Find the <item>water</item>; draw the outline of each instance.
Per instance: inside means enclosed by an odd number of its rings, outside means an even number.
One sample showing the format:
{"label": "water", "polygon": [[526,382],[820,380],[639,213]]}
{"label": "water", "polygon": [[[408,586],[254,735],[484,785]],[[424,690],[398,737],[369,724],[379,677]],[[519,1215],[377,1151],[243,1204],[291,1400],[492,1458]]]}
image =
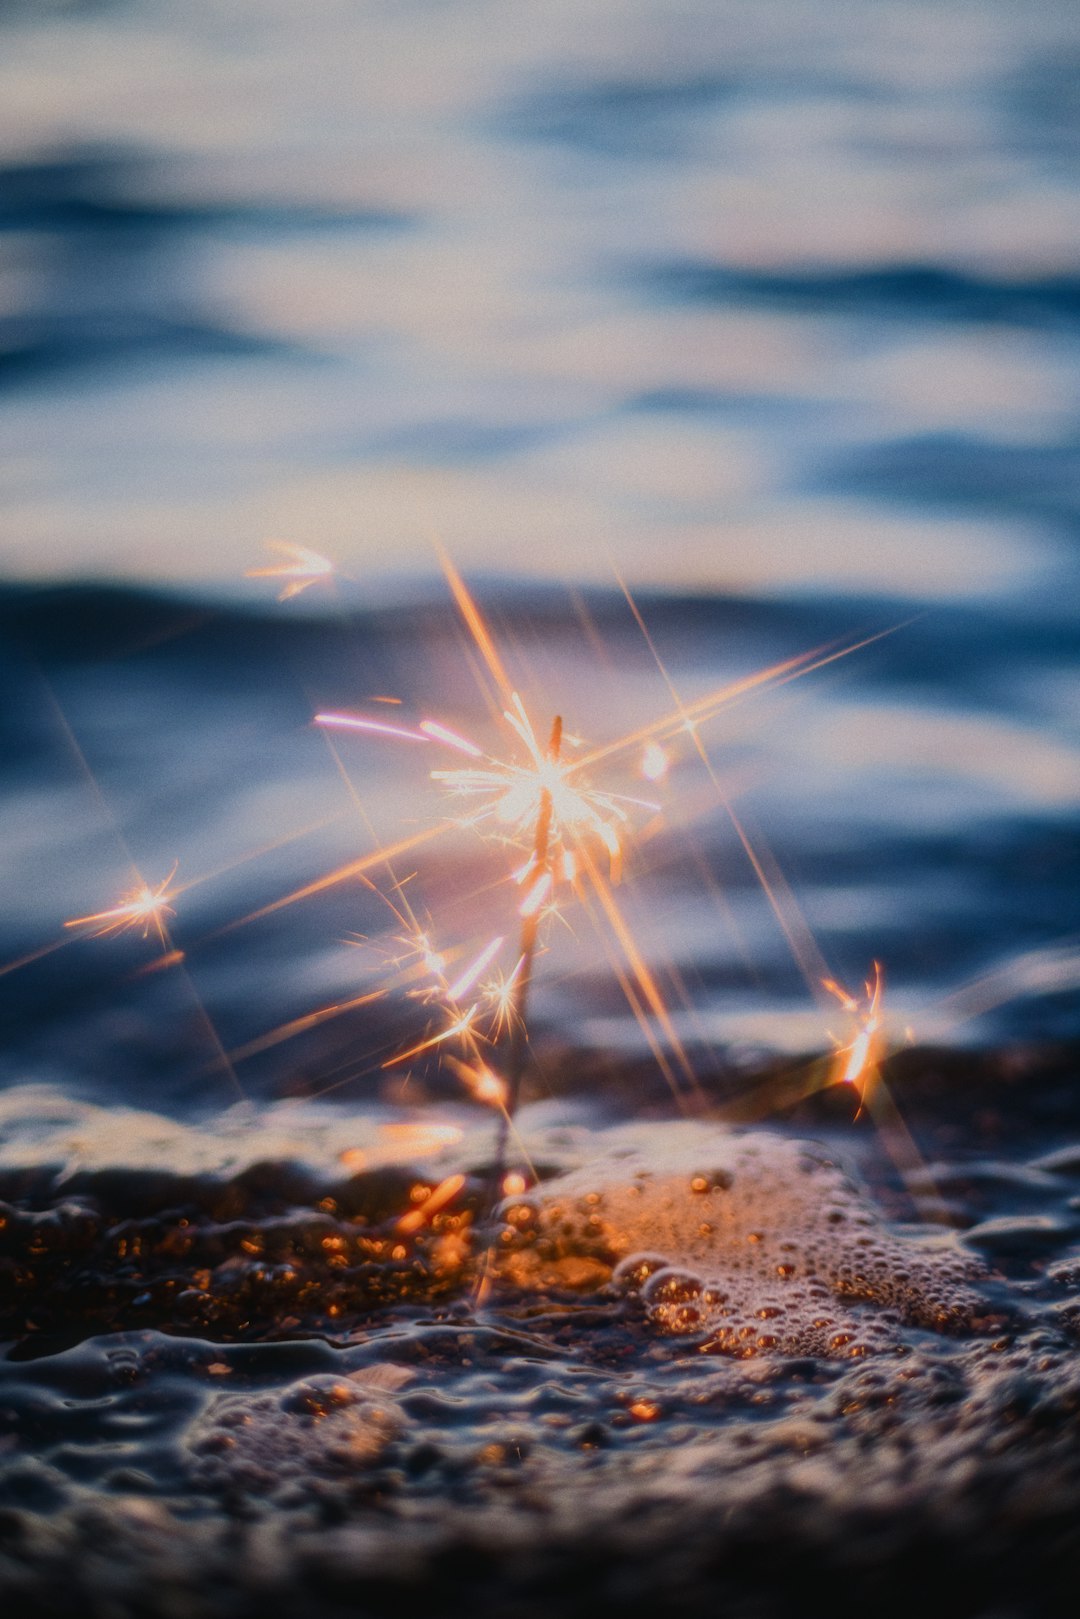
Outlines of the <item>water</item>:
{"label": "water", "polygon": [[[1074,7],[941,4],[530,5],[338,3],[305,7],[7,6],[0,17],[0,406],[3,412],[0,815],[0,1084],[0,1588],[34,1614],[251,1614],[273,1600],[287,1613],[837,1613],[1066,1614],[1077,1567],[1077,878],[1077,141]],[[467,574],[538,729],[557,711],[586,750],[815,648],[820,668],[750,690],[688,736],[670,734],[666,777],[645,781],[639,744],[596,765],[596,784],[634,797],[617,902],[664,1012],[637,1017],[620,984],[628,954],[593,901],[545,925],[533,992],[520,1161],[527,1188],[486,1219],[494,1130],[442,1047],[397,1060],[441,1027],[403,900],[453,975],[502,934],[493,968],[512,968],[518,922],[505,845],[451,829],[370,870],[278,903],[383,844],[441,827],[449,808],[425,745],[313,728],[318,710],[358,710],[409,727],[429,715],[506,755],[514,740],[487,712],[470,645],[432,560],[436,532]],[[856,992],[883,963],[887,1090],[818,1089],[849,1023],[825,976]],[[134,874],[173,893],[168,942],[64,924],[114,905]],[[280,605],[258,568],[269,535],[331,554],[339,577]],[[441,1211],[400,1222],[455,1176]],[[615,580],[630,583],[652,647]]]}

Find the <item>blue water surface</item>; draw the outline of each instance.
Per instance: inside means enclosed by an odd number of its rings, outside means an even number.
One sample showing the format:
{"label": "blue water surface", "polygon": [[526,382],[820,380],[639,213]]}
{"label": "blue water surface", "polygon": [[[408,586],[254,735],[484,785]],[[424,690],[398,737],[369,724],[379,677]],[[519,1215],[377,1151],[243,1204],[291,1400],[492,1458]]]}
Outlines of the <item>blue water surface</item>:
{"label": "blue water surface", "polygon": [[[265,1045],[272,1029],[388,984],[402,884],[438,945],[460,959],[516,926],[505,849],[455,835],[370,875],[380,894],[352,879],[239,927],[233,924],[406,830],[439,823],[447,807],[409,746],[345,738],[335,759],[311,715],[392,694],[411,721],[430,713],[500,748],[432,551],[438,535],[475,586],[529,708],[596,743],[632,731],[676,702],[615,578],[628,582],[680,701],[816,647],[883,640],[720,712],[701,732],[716,782],[688,740],[673,749],[656,816],[636,812],[619,902],[672,1011],[668,1030],[704,1069],[739,1052],[824,1049],[844,1018],[818,981],[827,972],[855,990],[881,961],[893,1040],[992,1045],[1076,1038],[1080,476],[1079,19],[1073,4],[893,0],[873,5],[536,0],[527,10],[482,0],[173,5],[9,5],[0,14],[0,355],[4,865],[0,933],[5,972],[5,1080],[45,1079],[97,1096],[154,1088],[155,1105],[184,1109],[292,1087],[358,1098],[403,1078],[381,1066],[436,1014],[396,987],[372,1005]],[[649,1050],[617,981],[625,962],[580,906],[548,929],[532,1013],[551,1050]],[[160,883],[176,865],[172,967],[155,941],[63,926],[113,904],[137,871]],[[316,548],[338,564],[338,581],[278,606],[272,582],[245,579],[270,537]],[[610,786],[648,798],[632,749],[614,763]],[[770,905],[728,807],[775,885]]]}

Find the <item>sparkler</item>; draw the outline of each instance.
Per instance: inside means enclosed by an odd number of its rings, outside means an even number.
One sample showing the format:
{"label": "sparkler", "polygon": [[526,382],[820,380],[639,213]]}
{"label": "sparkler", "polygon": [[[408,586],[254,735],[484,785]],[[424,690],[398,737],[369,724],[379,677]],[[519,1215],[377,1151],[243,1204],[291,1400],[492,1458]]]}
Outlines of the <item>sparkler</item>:
{"label": "sparkler", "polygon": [[[391,705],[378,714],[320,712],[315,723],[328,730],[349,731],[458,757],[431,770],[431,780],[465,807],[462,814],[342,866],[229,926],[238,926],[355,876],[367,883],[366,871],[389,862],[452,829],[473,828],[516,852],[509,878],[517,888],[517,948],[508,965],[498,964],[506,934],[493,937],[452,974],[410,917],[403,917],[421,968],[434,981],[420,992],[446,1013],[440,1027],[381,1065],[388,1069],[427,1051],[443,1054],[472,1095],[500,1112],[497,1165],[501,1173],[528,1057],[528,1011],[542,932],[546,920],[559,915],[563,888],[571,888],[606,941],[604,948],[662,1070],[677,1094],[680,1082],[668,1060],[669,1052],[685,1079],[696,1082],[654,974],[646,962],[613,891],[621,878],[624,845],[638,809],[657,815],[659,804],[596,784],[590,774],[602,762],[635,752],[641,777],[655,784],[667,778],[672,748],[688,738],[704,758],[698,730],[723,709],[759,690],[791,681],[871,643],[877,636],[817,648],[732,682],[689,703],[680,698],[661,663],[675,708],[625,735],[587,751],[556,716],[548,733],[538,731],[519,693],[513,688],[485,619],[447,555],[442,557],[446,578],[477,653],[501,698],[499,709],[515,745],[509,758],[497,757],[469,736],[433,717],[410,724],[399,697],[370,697],[370,703]],[[157,887],[142,882],[109,908],[69,920],[66,929],[91,928],[100,936],[136,927],[168,944],[167,921],[173,914],[175,868]],[[863,1006],[830,981],[828,986],[857,1021],[856,1033],[833,1064],[837,1078],[859,1086],[862,1101],[880,1055],[880,973]],[[280,560],[246,575],[279,579],[283,601],[334,575],[331,560],[303,546],[270,541]],[[341,1000],[284,1024],[234,1053],[244,1057],[380,997],[383,989]],[[501,1064],[487,1060],[495,1047],[502,1049]]]}
{"label": "sparkler", "polygon": [[[661,1065],[677,1088],[651,1024],[660,1027],[688,1079],[694,1077],[659,990],[614,896],[636,809],[659,814],[659,804],[594,783],[589,772],[621,754],[634,755],[641,778],[658,785],[668,777],[673,749],[688,738],[721,791],[698,734],[701,727],[727,706],[757,691],[801,677],[879,638],[819,647],[684,703],[657,656],[674,705],[670,712],[592,750],[567,733],[558,714],[547,733],[537,729],[519,693],[511,685],[485,620],[448,559],[443,559],[451,589],[480,656],[499,691],[502,720],[514,742],[507,759],[490,752],[479,742],[433,717],[410,723],[400,697],[370,697],[368,703],[391,705],[378,715],[320,711],[317,726],[431,750],[440,761],[429,775],[443,793],[465,807],[460,816],[347,864],[254,914],[262,915],[365,872],[451,829],[477,829],[515,854],[506,879],[515,886],[517,945],[508,971],[498,965],[510,928],[468,951],[437,951],[404,904],[412,983],[425,974],[432,982],[406,991],[438,1005],[443,1024],[380,1065],[386,1070],[427,1052],[439,1052],[473,1097],[500,1113],[492,1190],[525,1190],[525,1177],[506,1173],[509,1142],[528,1060],[530,999],[544,922],[557,915],[565,887],[585,901],[591,918],[612,936],[627,968],[607,944],[617,975]],[[883,975],[877,963],[861,995],[851,995],[835,978],[815,977],[852,1020],[848,1038],[835,1044],[827,1083],[852,1085],[859,1097],[858,1113],[872,1103],[886,1046],[882,1010]],[[97,937],[136,928],[168,945],[168,919],[173,917],[175,867],[157,886],[142,882],[106,909],[66,921],[65,929],[92,929]],[[282,561],[246,575],[282,580],[279,600],[285,601],[334,574],[330,560],[303,547],[271,542]],[[383,988],[302,1015],[232,1054],[241,1058],[385,995]],[[397,1223],[402,1235],[417,1231],[459,1195],[466,1178],[451,1174]],[[775,895],[776,888],[732,813],[733,823],[799,959],[806,959]],[[648,639],[644,624],[627,590],[627,599]],[[502,1061],[487,1060],[497,1047]]]}
{"label": "sparkler", "polygon": [[[524,843],[525,858],[510,874],[522,893],[517,909],[520,929],[516,961],[508,977],[494,979],[464,1011],[460,1005],[496,959],[504,937],[494,938],[452,983],[442,973],[443,962],[436,964],[450,1016],[445,1027],[391,1060],[395,1064],[449,1042],[465,1042],[470,1061],[455,1060],[455,1070],[474,1096],[499,1106],[501,1118],[495,1161],[500,1175],[527,1060],[529,999],[542,922],[558,908],[557,882],[578,883],[583,869],[597,870],[586,846],[591,839],[604,849],[613,881],[620,875],[622,852],[620,831],[629,824],[631,806],[657,811],[659,805],[589,785],[578,762],[565,755],[562,717],[555,717],[545,746],[541,743],[519,693],[512,692],[502,717],[524,751],[521,760],[504,761],[435,719],[424,719],[412,727],[361,715],[323,712],[314,717],[317,725],[446,749],[469,758],[468,766],[432,769],[430,777],[451,795],[476,802],[457,822],[461,828],[485,826],[494,837],[517,849]],[[506,1036],[505,1077],[501,1078],[480,1057],[478,1041]],[[481,1036],[479,1022],[485,1000],[493,1013],[490,1033]]]}
{"label": "sparkler", "polygon": [[[647,964],[613,891],[621,876],[623,846],[635,807],[658,813],[658,804],[593,785],[588,773],[602,762],[638,749],[640,773],[649,781],[662,782],[670,767],[669,748],[689,738],[720,788],[697,733],[703,725],[726,707],[764,689],[795,680],[881,638],[877,635],[816,648],[730,683],[689,703],[681,700],[661,663],[675,709],[615,740],[589,750],[565,734],[558,716],[544,744],[511,681],[484,617],[450,558],[440,549],[440,557],[454,599],[475,648],[500,698],[502,719],[515,738],[520,754],[509,761],[489,754],[479,742],[431,717],[417,721],[347,712],[319,712],[314,721],[320,728],[444,750],[463,756],[467,762],[433,769],[430,776],[448,794],[469,804],[463,814],[347,864],[243,919],[248,921],[316,893],[416,849],[452,829],[474,828],[522,853],[510,876],[522,891],[518,905],[519,949],[512,970],[483,985],[477,981],[499,952],[493,941],[453,984],[439,972],[434,997],[445,1005],[445,1025],[383,1066],[457,1044],[465,1051],[465,1061],[445,1053],[472,1094],[499,1107],[502,1116],[496,1165],[503,1163],[528,1052],[528,1007],[542,923],[560,913],[560,884],[571,886],[603,938],[609,932],[616,946],[603,945],[653,1054],[677,1098],[684,1081],[696,1087],[696,1075],[675,1028],[655,974]],[[729,805],[727,809],[776,910],[776,895]],[[504,1078],[493,1071],[481,1049],[504,1041]],[[596,858],[597,847],[606,855],[607,875]],[[627,598],[643,631],[643,622],[627,590]],[[652,1025],[665,1037],[666,1052]]]}

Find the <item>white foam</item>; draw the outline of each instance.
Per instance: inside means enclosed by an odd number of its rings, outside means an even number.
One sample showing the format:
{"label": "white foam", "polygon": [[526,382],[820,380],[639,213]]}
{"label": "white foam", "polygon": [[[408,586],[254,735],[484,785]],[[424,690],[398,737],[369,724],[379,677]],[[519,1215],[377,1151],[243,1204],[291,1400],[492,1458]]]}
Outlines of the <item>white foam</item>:
{"label": "white foam", "polygon": [[660,1159],[641,1126],[616,1133],[605,1156],[505,1205],[509,1275],[533,1286],[594,1286],[599,1266],[611,1266],[611,1284],[639,1294],[654,1327],[668,1335],[695,1335],[711,1350],[743,1356],[769,1352],[855,1356],[894,1343],[901,1320],[941,1330],[970,1322],[980,1306],[968,1283],[976,1267],[950,1234],[915,1236],[888,1228],[863,1191],[816,1147],[766,1134],[736,1134],[691,1125],[678,1132],[675,1146]]}

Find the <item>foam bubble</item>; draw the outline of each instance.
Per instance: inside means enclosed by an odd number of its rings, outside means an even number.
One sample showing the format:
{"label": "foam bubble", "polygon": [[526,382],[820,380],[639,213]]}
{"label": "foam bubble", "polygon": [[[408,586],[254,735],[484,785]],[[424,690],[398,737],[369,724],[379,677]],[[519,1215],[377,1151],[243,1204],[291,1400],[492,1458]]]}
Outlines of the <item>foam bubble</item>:
{"label": "foam bubble", "polygon": [[620,1132],[608,1155],[505,1204],[507,1274],[523,1286],[574,1287],[583,1267],[608,1266],[610,1285],[638,1296],[654,1329],[671,1336],[696,1335],[703,1350],[745,1357],[768,1352],[854,1357],[895,1344],[900,1322],[941,1330],[972,1328],[983,1307],[970,1284],[979,1267],[949,1233],[914,1235],[888,1227],[860,1187],[818,1148],[763,1133],[738,1135],[714,1128],[687,1126],[661,1161],[641,1127]]}
{"label": "foam bubble", "polygon": [[358,1467],[372,1464],[401,1429],[404,1414],[392,1395],[395,1384],[366,1370],[341,1376],[319,1374],[271,1392],[230,1394],[217,1397],[191,1430],[187,1444],[195,1461],[194,1475],[204,1489],[268,1495],[303,1481],[352,1475]]}

